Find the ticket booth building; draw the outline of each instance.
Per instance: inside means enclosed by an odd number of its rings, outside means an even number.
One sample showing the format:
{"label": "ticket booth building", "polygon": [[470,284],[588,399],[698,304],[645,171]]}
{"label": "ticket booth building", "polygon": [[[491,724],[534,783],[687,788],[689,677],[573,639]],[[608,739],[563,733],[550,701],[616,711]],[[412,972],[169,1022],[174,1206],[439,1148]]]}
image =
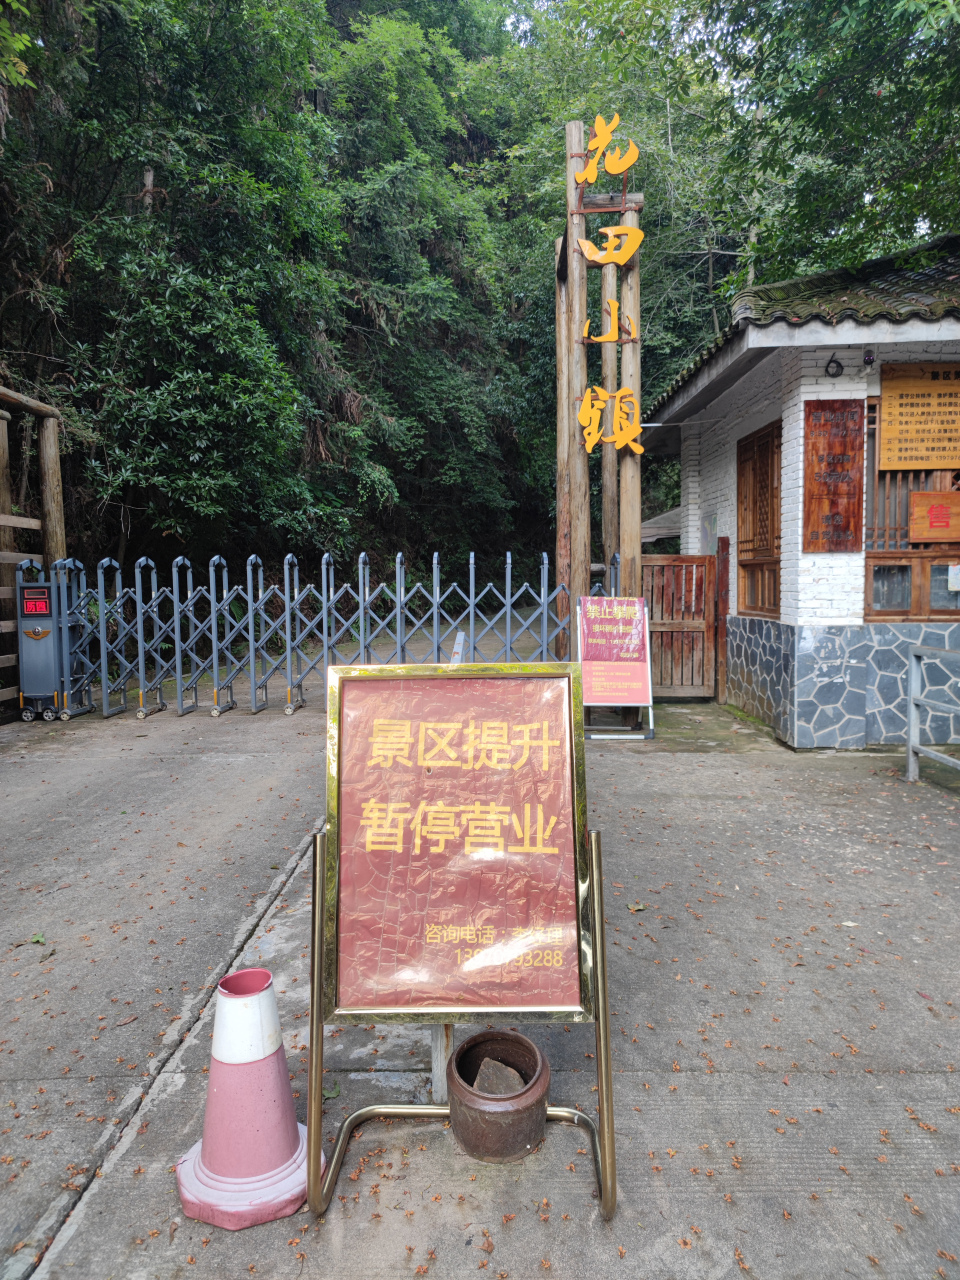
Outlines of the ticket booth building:
{"label": "ticket booth building", "polygon": [[[855,748],[905,742],[907,659],[912,644],[960,650],[960,235],[949,235],[894,258],[750,289],[735,297],[730,327],[680,375],[647,415],[658,424],[643,433],[647,453],[681,456],[681,551],[689,555],[715,552],[717,538],[730,538],[729,607],[726,626],[727,701],[770,725],[781,739],[797,748]],[[940,742],[960,740],[960,714],[932,728]]]}

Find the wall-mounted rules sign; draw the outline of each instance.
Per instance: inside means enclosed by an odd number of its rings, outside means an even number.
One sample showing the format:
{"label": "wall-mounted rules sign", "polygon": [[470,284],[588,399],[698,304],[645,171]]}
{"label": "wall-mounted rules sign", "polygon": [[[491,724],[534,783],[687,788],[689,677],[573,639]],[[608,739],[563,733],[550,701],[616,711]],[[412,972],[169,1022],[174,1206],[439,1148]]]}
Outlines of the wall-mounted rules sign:
{"label": "wall-mounted rules sign", "polygon": [[641,707],[652,705],[652,691],[649,658],[650,649],[647,606],[645,598],[601,597],[580,598],[578,609],[580,651],[583,685],[584,706]]}
{"label": "wall-mounted rules sign", "polygon": [[411,676],[341,679],[338,776],[339,897],[337,926],[339,1010],[471,1010],[505,1006],[517,1010],[577,1010],[581,1007],[577,883],[577,843],[571,677],[566,668],[561,675]]}
{"label": "wall-mounted rules sign", "polygon": [[859,400],[805,401],[803,552],[858,552],[862,550],[863,524],[864,402]]}

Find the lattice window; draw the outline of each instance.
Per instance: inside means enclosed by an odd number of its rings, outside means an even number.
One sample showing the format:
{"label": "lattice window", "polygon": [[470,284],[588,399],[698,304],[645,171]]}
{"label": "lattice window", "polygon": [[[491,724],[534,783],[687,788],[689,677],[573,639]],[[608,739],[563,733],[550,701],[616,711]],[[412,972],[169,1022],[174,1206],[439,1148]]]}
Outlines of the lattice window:
{"label": "lattice window", "polygon": [[957,617],[960,612],[960,592],[949,592],[948,565],[960,562],[960,543],[911,543],[908,536],[910,494],[920,492],[960,491],[960,470],[880,470],[878,466],[881,405],[880,397],[867,399],[866,482],[865,525],[866,575],[865,616],[895,620]]}
{"label": "lattice window", "polygon": [[781,425],[778,421],[738,441],[738,610],[739,614],[772,617],[779,617]]}

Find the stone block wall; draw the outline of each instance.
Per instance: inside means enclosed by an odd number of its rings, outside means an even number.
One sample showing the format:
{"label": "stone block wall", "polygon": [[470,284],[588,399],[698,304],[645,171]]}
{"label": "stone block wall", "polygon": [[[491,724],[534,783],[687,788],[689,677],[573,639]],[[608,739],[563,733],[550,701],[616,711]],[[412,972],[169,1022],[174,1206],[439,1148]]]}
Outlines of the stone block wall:
{"label": "stone block wall", "polygon": [[793,704],[792,699],[794,648],[792,629],[778,622],[755,618],[729,617],[727,621],[727,701],[773,728],[777,736],[790,744],[794,744]]}
{"label": "stone block wall", "polygon": [[[856,626],[798,627],[762,619],[730,617],[727,624],[728,702],[768,724],[783,741],[796,748],[862,749],[866,746],[900,744],[906,741],[908,660],[910,647],[919,644],[960,654],[960,623],[868,624]],[[930,745],[960,742],[960,656],[950,656],[940,662],[926,661],[921,693],[958,710],[949,715],[925,710],[921,716],[921,742]]]}

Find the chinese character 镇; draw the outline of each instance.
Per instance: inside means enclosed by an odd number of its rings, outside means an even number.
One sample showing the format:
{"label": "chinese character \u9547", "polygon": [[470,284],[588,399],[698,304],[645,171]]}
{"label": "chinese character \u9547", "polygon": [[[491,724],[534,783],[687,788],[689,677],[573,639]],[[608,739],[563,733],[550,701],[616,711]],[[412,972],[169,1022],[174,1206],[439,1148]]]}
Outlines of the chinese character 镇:
{"label": "chinese character \u9547", "polygon": [[363,804],[361,826],[366,827],[366,851],[392,851],[401,852],[403,847],[404,825],[410,815],[406,811],[410,808],[408,803],[387,803],[370,799]]}
{"label": "chinese character \u9547", "polygon": [[[627,444],[637,455],[644,453],[643,447],[636,442],[636,437],[641,434],[640,407],[635,393],[629,388],[621,388],[612,396],[601,388],[596,387],[586,389],[577,422],[584,428],[583,434],[586,449],[589,454],[598,442],[613,443],[618,450]],[[601,419],[604,407],[612,398],[613,404],[612,435],[602,435]]]}
{"label": "chinese character \u9547", "polygon": [[369,738],[372,748],[371,758],[367,762],[367,766],[392,767],[395,761],[412,768],[409,751],[414,741],[410,720],[374,719],[373,735]]}

